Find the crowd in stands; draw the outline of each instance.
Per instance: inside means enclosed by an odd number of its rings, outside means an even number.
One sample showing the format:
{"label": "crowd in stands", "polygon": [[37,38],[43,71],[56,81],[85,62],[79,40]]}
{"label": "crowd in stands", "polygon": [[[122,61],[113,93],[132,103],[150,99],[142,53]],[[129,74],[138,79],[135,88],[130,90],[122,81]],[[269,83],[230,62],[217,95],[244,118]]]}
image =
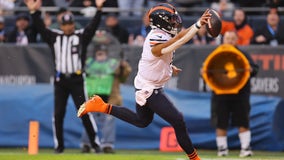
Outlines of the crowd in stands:
{"label": "crowd in stands", "polygon": [[[104,5],[104,7],[117,8],[116,12],[120,12],[120,16],[128,16],[135,15],[142,16],[144,10],[149,8],[160,2],[171,2],[174,6],[187,8],[186,10],[190,12],[190,7],[210,7],[220,11],[225,17],[232,15],[232,10],[236,7],[271,7],[275,8],[284,6],[284,0],[260,0],[256,1],[252,0],[134,0],[136,1],[130,0],[107,0]],[[74,14],[79,14],[89,16],[90,13],[86,13],[88,9],[86,8],[92,8],[96,6],[93,0],[42,0],[42,7],[57,7],[61,8],[62,7],[66,8],[79,7],[83,9],[82,12],[77,10]],[[0,15],[7,14],[11,14],[15,13],[9,11],[13,11],[19,7],[25,7],[24,0],[0,0]]]}
{"label": "crowd in stands", "polygon": [[[192,7],[209,7],[218,11],[223,18],[221,35],[228,30],[234,30],[238,33],[239,39],[238,45],[261,44],[276,46],[280,44],[284,44],[284,30],[279,28],[284,28],[283,16],[283,11],[279,12],[278,8],[284,7],[284,1],[278,0],[261,0],[257,1],[249,0],[134,0],[107,0],[104,7],[114,9],[113,11],[106,13],[99,30],[103,30],[113,35],[122,44],[141,46],[146,36],[150,29],[148,17],[145,9],[147,9],[159,2],[168,2],[172,3],[176,6],[182,8],[187,7],[187,12]],[[21,45],[26,45],[30,43],[40,43],[42,40],[36,30],[31,25],[29,14],[17,9],[26,7],[22,0],[0,0],[0,43],[15,43]],[[49,12],[43,12],[44,21],[46,26],[52,29],[58,29],[62,13],[71,12],[77,17],[76,28],[81,28],[85,25],[83,20],[92,17],[96,12],[95,4],[93,0],[50,0],[48,1],[43,1],[43,7],[53,7],[57,9]],[[210,45],[216,45],[221,44],[222,36],[215,38],[208,36],[205,28],[201,28],[194,38],[189,42],[190,44],[201,45],[209,44]],[[192,18],[197,13],[191,12],[191,13],[182,11],[181,14],[187,17],[184,21],[187,27],[186,20],[195,21],[197,20]],[[261,9],[265,8],[266,12],[257,12],[257,14],[253,12],[247,12],[243,9],[249,7],[258,7]],[[260,13],[262,16],[261,23],[249,23],[248,17],[259,16]],[[13,25],[10,21],[6,23],[6,19],[10,20],[13,16]],[[78,10],[72,10],[72,6],[80,9]],[[120,19],[124,19],[124,23]]]}

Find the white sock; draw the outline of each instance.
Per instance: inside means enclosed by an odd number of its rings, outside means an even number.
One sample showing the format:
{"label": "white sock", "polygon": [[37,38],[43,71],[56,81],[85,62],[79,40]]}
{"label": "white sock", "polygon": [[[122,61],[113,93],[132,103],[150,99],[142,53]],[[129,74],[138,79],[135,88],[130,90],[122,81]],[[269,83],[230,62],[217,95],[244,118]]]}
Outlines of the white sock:
{"label": "white sock", "polygon": [[241,148],[244,149],[248,148],[250,145],[251,137],[251,133],[249,130],[241,133],[239,133],[239,137],[241,145]]}
{"label": "white sock", "polygon": [[227,140],[227,136],[217,136],[216,139],[217,146],[218,148],[222,148],[223,149],[228,148]]}

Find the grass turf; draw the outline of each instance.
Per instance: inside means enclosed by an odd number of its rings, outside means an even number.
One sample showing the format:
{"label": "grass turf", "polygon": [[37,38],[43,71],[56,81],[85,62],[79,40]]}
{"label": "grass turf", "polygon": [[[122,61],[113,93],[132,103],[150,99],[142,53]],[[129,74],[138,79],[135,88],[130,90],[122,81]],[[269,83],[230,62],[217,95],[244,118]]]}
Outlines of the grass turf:
{"label": "grass turf", "polygon": [[[66,149],[63,154],[54,154],[52,149],[40,149],[38,155],[27,155],[27,148],[0,148],[0,159],[3,160],[188,160],[183,152],[160,152],[157,150],[117,150],[115,154],[95,154],[91,153],[87,154],[82,154],[79,149]],[[201,156],[202,160],[284,160],[284,152],[276,152],[258,151],[254,151],[254,156],[251,157],[241,158],[238,157],[239,151],[237,150],[230,151],[230,155],[226,157],[216,157],[216,150],[198,150],[199,155]]]}

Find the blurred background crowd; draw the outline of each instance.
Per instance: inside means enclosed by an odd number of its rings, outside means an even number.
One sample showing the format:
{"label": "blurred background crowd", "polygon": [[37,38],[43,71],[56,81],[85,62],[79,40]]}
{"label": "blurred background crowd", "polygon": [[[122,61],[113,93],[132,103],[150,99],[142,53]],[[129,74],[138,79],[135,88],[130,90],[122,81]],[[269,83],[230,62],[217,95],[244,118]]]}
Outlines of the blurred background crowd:
{"label": "blurred background crowd", "polygon": [[[146,11],[158,2],[169,2],[176,6],[183,19],[183,25],[187,27],[194,23],[201,14],[207,8],[212,8],[218,11],[224,20],[222,33],[229,29],[235,29],[238,33],[240,39],[244,38],[243,42],[240,42],[239,45],[259,44],[266,44],[274,46],[284,43],[284,33],[279,28],[283,27],[282,22],[284,18],[284,0],[260,0],[256,1],[252,0],[134,0],[107,0],[104,5],[104,17],[99,30],[103,30],[112,35],[122,44],[141,46],[146,35],[150,30],[148,17]],[[26,45],[30,43],[41,43],[42,41],[36,30],[32,27],[32,23],[23,0],[0,0],[0,43],[15,43],[21,45]],[[80,28],[84,26],[96,12],[95,4],[93,0],[43,0],[43,5],[42,14],[46,26],[50,28],[58,28],[62,13],[71,12],[74,14],[76,22],[76,28]],[[198,34],[188,43],[198,45],[216,45],[221,44],[221,36],[214,39],[208,36],[205,29],[201,29]],[[226,22],[232,22],[228,27]]]}

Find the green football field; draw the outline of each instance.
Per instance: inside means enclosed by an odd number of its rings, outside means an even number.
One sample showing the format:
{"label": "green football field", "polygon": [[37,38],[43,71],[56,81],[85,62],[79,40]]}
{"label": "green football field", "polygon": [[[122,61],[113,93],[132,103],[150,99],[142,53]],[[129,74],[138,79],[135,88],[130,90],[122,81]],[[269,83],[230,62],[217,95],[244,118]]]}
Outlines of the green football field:
{"label": "green football field", "polygon": [[[35,155],[28,155],[26,148],[0,148],[0,160],[188,160],[186,156],[185,156],[183,152],[160,152],[157,150],[117,150],[115,154],[95,154],[91,153],[87,154],[82,154],[79,149],[66,149],[63,154],[54,154],[52,149],[39,149],[39,153]],[[258,151],[254,151],[254,156],[251,157],[241,158],[238,157],[239,152],[238,150],[230,151],[230,155],[226,157],[216,157],[216,150],[198,150],[199,154],[203,160],[263,160],[284,160],[284,152],[276,152]]]}

